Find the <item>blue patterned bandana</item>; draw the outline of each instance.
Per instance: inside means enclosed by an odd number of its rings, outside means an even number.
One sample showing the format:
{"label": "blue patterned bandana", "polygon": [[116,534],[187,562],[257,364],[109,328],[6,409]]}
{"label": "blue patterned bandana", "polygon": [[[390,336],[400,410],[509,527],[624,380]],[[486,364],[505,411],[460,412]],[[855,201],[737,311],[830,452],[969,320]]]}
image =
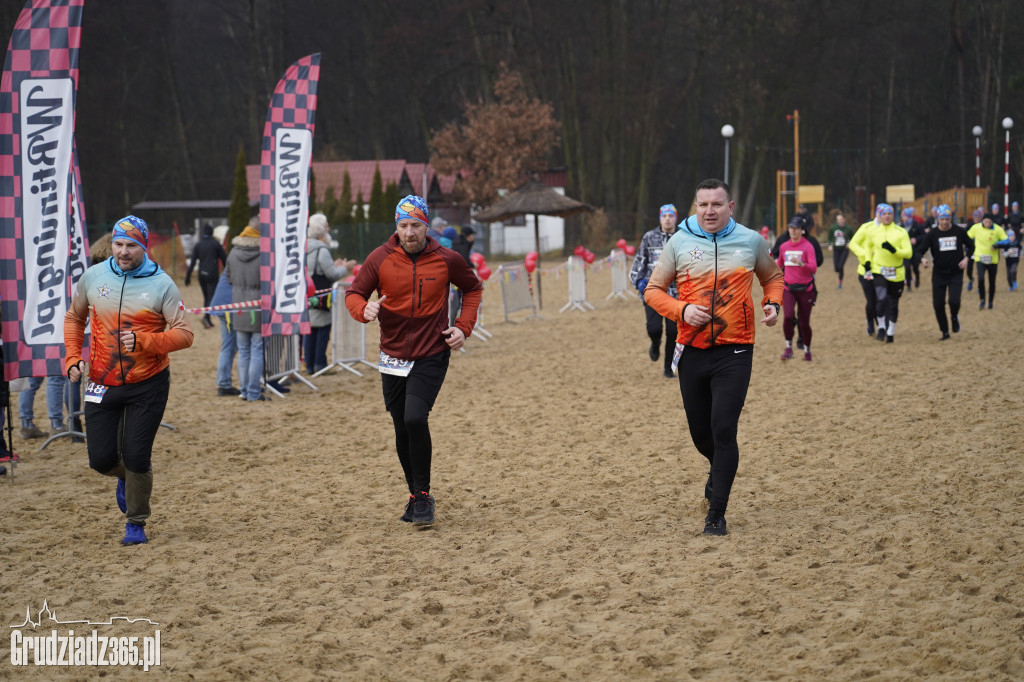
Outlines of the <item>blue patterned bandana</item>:
{"label": "blue patterned bandana", "polygon": [[113,229],[112,240],[124,239],[132,241],[140,245],[143,249],[148,251],[148,240],[149,230],[145,221],[133,215],[130,215],[117,221]]}
{"label": "blue patterned bandana", "polygon": [[885,203],[879,203],[876,208],[876,216],[880,216],[884,213],[889,213],[890,215],[894,215],[894,211],[893,207],[889,204]]}
{"label": "blue patterned bandana", "polygon": [[952,212],[950,207],[946,204],[941,204],[937,209],[937,218],[952,218]]}
{"label": "blue patterned bandana", "polygon": [[400,220],[407,219],[413,219],[422,222],[425,226],[429,227],[429,214],[426,201],[422,198],[416,195],[408,195],[400,200],[396,206],[395,219],[396,225]]}
{"label": "blue patterned bandana", "polygon": [[673,204],[667,204],[660,207],[659,215],[659,219],[667,214],[671,214],[673,216],[678,218],[678,212],[676,208]]}

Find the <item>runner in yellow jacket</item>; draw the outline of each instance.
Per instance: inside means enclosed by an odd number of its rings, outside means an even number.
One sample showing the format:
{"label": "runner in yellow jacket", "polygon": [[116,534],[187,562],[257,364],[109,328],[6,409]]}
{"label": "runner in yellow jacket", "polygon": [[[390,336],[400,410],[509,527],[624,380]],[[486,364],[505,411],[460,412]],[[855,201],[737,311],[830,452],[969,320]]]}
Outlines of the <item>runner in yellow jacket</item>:
{"label": "runner in yellow jacket", "polygon": [[977,264],[978,286],[978,291],[980,298],[979,309],[984,309],[986,300],[986,274],[988,279],[988,308],[992,309],[993,305],[996,279],[999,257],[999,248],[993,246],[997,242],[1007,239],[1007,235],[1003,227],[995,223],[995,216],[991,213],[985,213],[980,223],[973,224],[968,230],[966,235],[974,241],[974,253],[973,260]]}
{"label": "runner in yellow jacket", "polygon": [[909,236],[906,230],[893,222],[894,210],[891,205],[883,203],[876,208],[876,226],[867,233],[868,242],[864,250],[867,262],[869,262],[876,296],[876,313],[884,322],[884,328],[880,322],[876,338],[890,343],[894,342],[894,336],[899,310],[899,300],[902,294],[905,282],[905,273],[904,260],[909,259],[913,252]]}

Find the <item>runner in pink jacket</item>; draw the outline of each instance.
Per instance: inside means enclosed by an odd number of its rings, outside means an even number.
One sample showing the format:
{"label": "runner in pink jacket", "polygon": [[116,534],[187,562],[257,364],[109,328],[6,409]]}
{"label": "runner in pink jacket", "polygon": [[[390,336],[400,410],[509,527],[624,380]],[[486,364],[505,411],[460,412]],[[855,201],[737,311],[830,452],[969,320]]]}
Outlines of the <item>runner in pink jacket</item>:
{"label": "runner in pink jacket", "polygon": [[[783,329],[786,343],[786,347],[781,356],[782,361],[793,358],[792,340],[795,328],[798,324],[804,344],[804,361],[812,361],[811,344],[812,333],[810,325],[810,318],[815,296],[815,286],[814,277],[817,267],[817,260],[813,246],[804,236],[806,225],[803,217],[796,215],[789,221],[788,228],[790,239],[782,245],[777,260],[778,265],[783,268],[785,288],[783,295]],[[796,324],[794,324],[794,307],[796,311]]]}

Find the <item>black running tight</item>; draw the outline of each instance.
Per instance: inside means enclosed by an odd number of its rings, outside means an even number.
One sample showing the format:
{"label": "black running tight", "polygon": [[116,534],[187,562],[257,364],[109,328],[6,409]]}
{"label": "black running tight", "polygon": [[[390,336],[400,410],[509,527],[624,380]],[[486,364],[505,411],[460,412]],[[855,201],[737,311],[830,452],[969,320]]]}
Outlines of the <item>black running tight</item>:
{"label": "black running tight", "polygon": [[686,347],[681,356],[678,370],[683,403],[692,441],[697,449],[708,461],[711,468],[712,490],[710,510],[725,513],[738,466],[737,428],[751,376],[753,345],[725,345],[707,349]]}

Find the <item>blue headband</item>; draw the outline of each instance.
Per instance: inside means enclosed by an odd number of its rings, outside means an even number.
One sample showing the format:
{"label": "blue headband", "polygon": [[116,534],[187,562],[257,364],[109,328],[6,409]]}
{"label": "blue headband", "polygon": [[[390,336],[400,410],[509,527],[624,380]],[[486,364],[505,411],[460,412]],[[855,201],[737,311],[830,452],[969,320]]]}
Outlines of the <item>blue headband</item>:
{"label": "blue headband", "polygon": [[952,212],[950,207],[946,204],[941,204],[937,209],[937,218],[952,218]]}
{"label": "blue headband", "polygon": [[678,217],[678,212],[676,208],[673,204],[667,204],[660,207],[659,214],[659,219],[665,215],[670,214],[674,216],[674,217]]}
{"label": "blue headband", "polygon": [[885,213],[894,214],[894,209],[890,204],[884,203],[879,203],[876,208],[876,216]]}

